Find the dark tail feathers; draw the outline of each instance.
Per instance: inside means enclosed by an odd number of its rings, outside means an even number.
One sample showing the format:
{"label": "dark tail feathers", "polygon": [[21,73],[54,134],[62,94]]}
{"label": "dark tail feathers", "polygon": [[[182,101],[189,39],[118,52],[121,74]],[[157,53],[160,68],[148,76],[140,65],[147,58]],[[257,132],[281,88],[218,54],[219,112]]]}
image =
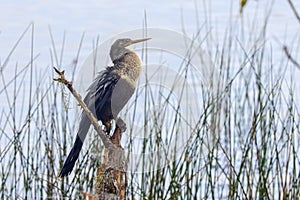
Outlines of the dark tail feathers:
{"label": "dark tail feathers", "polygon": [[78,158],[83,145],[83,143],[85,139],[89,129],[91,123],[90,122],[86,115],[83,113],[79,126],[79,128],[74,145],[69,154],[59,175],[59,177],[63,177],[69,175],[73,169],[76,161]]}
{"label": "dark tail feathers", "polygon": [[80,152],[83,145],[83,142],[79,136],[77,134],[76,140],[67,158],[59,175],[59,177],[63,177],[69,175],[73,169],[76,161],[78,159],[79,155]]}

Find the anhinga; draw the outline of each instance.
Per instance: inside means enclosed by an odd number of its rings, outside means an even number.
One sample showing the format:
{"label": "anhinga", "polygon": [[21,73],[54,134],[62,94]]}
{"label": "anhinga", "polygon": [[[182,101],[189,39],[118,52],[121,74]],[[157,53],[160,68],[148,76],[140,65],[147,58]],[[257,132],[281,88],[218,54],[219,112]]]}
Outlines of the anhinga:
{"label": "anhinga", "polygon": [[[108,67],[104,70],[100,72],[88,89],[87,94],[84,99],[85,103],[92,112],[102,123],[105,127],[105,132],[109,134],[111,127],[111,121],[116,120],[116,126],[124,129],[125,123],[118,116],[119,113],[126,104],[134,92],[140,75],[142,70],[142,64],[138,55],[133,51],[126,48],[127,46],[148,40],[151,38],[133,40],[129,39],[125,39],[119,39],[114,42],[110,50],[110,57],[114,65]],[[79,128],[74,145],[69,154],[59,175],[61,177],[63,177],[70,174],[78,157],[91,123],[84,111],[81,113],[81,119],[79,124]]]}

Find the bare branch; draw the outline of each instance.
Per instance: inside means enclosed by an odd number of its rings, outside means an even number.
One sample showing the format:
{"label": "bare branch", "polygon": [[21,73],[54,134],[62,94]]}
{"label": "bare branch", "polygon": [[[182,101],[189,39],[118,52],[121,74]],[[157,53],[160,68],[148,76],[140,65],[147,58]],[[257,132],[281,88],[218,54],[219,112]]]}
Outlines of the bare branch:
{"label": "bare branch", "polygon": [[64,74],[64,71],[59,71],[57,68],[53,67],[55,71],[59,76],[59,78],[55,78],[54,81],[56,81],[62,83],[67,86],[67,87],[76,99],[84,111],[87,115],[88,119],[89,118],[95,129],[99,135],[105,147],[109,149],[114,148],[112,149],[116,148],[115,146],[105,134],[98,123],[98,121],[93,114],[86,105],[83,101],[81,97],[73,87],[72,84],[72,82],[67,80]]}

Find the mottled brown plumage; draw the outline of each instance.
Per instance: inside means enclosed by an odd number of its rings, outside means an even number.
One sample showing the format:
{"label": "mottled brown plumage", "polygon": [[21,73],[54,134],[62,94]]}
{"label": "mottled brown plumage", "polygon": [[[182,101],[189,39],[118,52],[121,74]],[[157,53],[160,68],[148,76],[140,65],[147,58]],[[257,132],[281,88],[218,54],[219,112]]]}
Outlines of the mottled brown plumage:
{"label": "mottled brown plumage", "polygon": [[[87,94],[84,99],[85,103],[92,112],[102,123],[105,127],[105,131],[109,134],[111,127],[111,120],[116,120],[116,125],[122,129],[124,129],[125,123],[118,116],[119,113],[126,104],[134,92],[136,87],[137,82],[142,70],[142,64],[138,55],[134,52],[126,48],[129,45],[148,40],[148,39],[135,40],[127,39],[120,39],[114,42],[110,51],[110,56],[114,65],[107,67],[104,71],[100,72],[88,89]],[[71,173],[72,170],[78,157],[91,123],[85,113],[83,111],[81,118],[78,131],[75,142],[64,164],[59,176],[63,177]]]}

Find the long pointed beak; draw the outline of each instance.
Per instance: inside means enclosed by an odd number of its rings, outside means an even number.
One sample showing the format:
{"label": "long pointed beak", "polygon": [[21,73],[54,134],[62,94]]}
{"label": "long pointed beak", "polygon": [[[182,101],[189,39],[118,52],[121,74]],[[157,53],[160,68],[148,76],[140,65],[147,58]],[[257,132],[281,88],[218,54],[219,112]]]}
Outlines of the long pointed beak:
{"label": "long pointed beak", "polygon": [[128,46],[133,44],[143,42],[151,39],[153,38],[147,38],[143,39],[140,39],[134,40],[130,42],[129,42]]}

